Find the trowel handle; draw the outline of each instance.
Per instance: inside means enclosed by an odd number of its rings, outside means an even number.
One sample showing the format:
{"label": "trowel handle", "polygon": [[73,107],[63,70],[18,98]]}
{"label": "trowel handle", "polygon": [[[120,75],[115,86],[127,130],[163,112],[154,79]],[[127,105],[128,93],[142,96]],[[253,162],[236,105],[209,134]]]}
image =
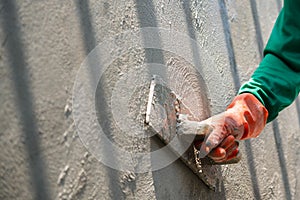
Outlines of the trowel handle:
{"label": "trowel handle", "polygon": [[187,118],[187,117],[183,115],[179,115],[179,122],[177,128],[177,133],[178,135],[183,137],[186,136],[195,136],[195,140],[204,140],[205,136],[209,134],[214,129],[208,124],[196,121],[192,121],[188,119]]}

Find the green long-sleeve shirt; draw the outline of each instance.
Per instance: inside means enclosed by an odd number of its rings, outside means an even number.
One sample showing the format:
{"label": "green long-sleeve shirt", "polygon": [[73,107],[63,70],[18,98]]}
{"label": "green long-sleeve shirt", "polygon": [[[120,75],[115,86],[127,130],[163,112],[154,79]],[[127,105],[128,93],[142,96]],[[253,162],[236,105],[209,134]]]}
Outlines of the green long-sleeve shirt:
{"label": "green long-sleeve shirt", "polygon": [[257,68],[249,81],[242,85],[239,91],[239,94],[248,92],[253,94],[262,102],[269,112],[268,122],[272,121],[277,116],[280,111],[291,104],[299,94],[300,88],[300,0],[285,0],[284,5],[277,19],[268,42],[264,50],[264,57],[258,68]]}

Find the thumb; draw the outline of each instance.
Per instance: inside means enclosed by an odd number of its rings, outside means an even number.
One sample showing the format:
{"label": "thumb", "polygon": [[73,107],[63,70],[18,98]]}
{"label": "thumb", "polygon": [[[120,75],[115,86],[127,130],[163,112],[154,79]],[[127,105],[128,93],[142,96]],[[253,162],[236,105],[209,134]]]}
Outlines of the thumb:
{"label": "thumb", "polygon": [[208,154],[222,142],[228,135],[226,128],[224,125],[219,125],[218,127],[214,127],[213,131],[211,133],[206,136],[201,146],[199,154],[200,158],[203,158]]}

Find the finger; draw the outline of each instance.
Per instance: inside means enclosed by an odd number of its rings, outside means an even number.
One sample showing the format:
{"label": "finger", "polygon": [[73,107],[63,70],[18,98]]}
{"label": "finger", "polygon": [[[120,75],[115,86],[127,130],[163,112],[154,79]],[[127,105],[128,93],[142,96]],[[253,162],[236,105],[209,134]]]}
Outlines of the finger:
{"label": "finger", "polygon": [[228,161],[232,159],[236,159],[235,158],[240,156],[240,153],[238,148],[234,150],[231,154],[231,155],[228,156],[226,160]]}
{"label": "finger", "polygon": [[240,156],[240,153],[238,148],[233,149],[230,153],[231,154],[226,154],[225,158],[221,159],[222,158],[212,159],[216,162],[219,163],[223,162],[227,162]]}
{"label": "finger", "polygon": [[205,139],[201,147],[199,154],[200,158],[202,158],[206,156],[209,152],[220,144],[224,139],[227,135],[227,132],[225,127],[221,128],[218,128],[209,134]]}
{"label": "finger", "polygon": [[208,155],[208,156],[214,160],[218,160],[223,159],[226,157],[226,151],[225,149],[220,147],[217,147],[211,151]]}
{"label": "finger", "polygon": [[223,140],[219,146],[220,147],[224,148],[226,151],[230,146],[234,145],[235,141],[235,137],[232,135],[227,136],[224,140]]}
{"label": "finger", "polygon": [[223,143],[227,145],[228,144],[231,146],[227,147],[226,146],[226,150],[224,147],[219,147],[222,145],[220,145],[211,151],[208,156],[216,162],[222,162],[227,161],[235,157],[238,152],[238,148],[239,144],[238,142],[233,140],[233,143],[230,142],[232,141],[231,139],[227,137],[222,143],[223,145]]}
{"label": "finger", "polygon": [[227,155],[226,154],[227,157],[231,155],[234,150],[235,152],[235,149],[238,149],[239,145],[240,144],[236,141],[234,141],[234,142],[231,146],[226,149],[226,153]]}

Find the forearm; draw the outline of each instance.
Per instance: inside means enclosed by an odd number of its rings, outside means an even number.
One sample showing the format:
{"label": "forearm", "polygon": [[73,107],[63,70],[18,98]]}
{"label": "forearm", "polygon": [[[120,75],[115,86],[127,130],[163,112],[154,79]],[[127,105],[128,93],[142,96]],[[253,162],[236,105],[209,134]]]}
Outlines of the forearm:
{"label": "forearm", "polygon": [[271,55],[266,55],[266,56],[261,63],[252,76],[253,77],[240,88],[239,94],[244,93],[251,93],[257,97],[267,109],[269,113],[268,122],[272,121],[277,116],[280,111],[291,104],[297,96],[299,92],[300,88],[300,72],[296,72],[291,69],[275,56]]}
{"label": "forearm", "polygon": [[272,121],[277,116],[280,111],[291,104],[298,95],[300,88],[300,12],[300,1],[294,1],[286,0],[283,8],[277,20],[267,45],[264,51],[264,58],[252,76],[250,80],[243,85],[240,89],[239,94],[244,93],[251,93],[257,97],[262,102],[269,112],[268,122]]}

